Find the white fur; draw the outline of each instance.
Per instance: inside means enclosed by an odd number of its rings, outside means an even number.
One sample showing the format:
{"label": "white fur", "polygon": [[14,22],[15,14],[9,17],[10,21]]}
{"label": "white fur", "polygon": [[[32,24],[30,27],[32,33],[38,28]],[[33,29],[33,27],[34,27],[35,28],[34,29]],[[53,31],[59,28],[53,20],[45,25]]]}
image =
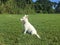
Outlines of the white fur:
{"label": "white fur", "polygon": [[33,34],[37,36],[39,39],[40,37],[37,33],[36,29],[32,26],[28,20],[28,15],[26,15],[20,19],[24,25],[25,29],[24,34],[26,34],[26,32],[31,33],[33,36]]}

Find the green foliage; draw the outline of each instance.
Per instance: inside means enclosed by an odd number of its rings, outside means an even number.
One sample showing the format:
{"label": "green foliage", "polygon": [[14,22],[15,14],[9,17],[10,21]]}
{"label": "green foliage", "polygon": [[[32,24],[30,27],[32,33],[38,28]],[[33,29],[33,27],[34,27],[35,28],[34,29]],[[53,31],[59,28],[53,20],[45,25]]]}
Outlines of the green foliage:
{"label": "green foliage", "polygon": [[[32,2],[32,0],[0,0],[0,13],[9,13],[9,14],[31,14],[32,13],[33,14],[33,13],[55,13],[55,10],[52,7],[53,5],[56,6],[56,3],[55,2],[51,2],[49,0],[38,0],[36,2]],[[56,8],[56,12],[59,12],[59,6]],[[59,5],[59,4],[58,4]]]}
{"label": "green foliage", "polygon": [[35,8],[36,12],[41,13],[39,12],[46,13],[53,13],[52,10],[54,11],[52,8],[52,4],[53,6],[52,2],[51,2],[48,0],[37,0],[36,5],[35,4],[36,10]]}
{"label": "green foliage", "polygon": [[[5,13],[16,14],[27,13],[33,12],[33,9],[30,8],[32,8],[31,5],[31,0],[30,0],[28,4],[27,5],[27,1],[25,0],[0,0],[0,13]],[[29,11],[30,11],[31,12],[29,12]]]}
{"label": "green foliage", "polygon": [[57,7],[56,8],[56,13],[60,13],[60,2],[59,2]]}

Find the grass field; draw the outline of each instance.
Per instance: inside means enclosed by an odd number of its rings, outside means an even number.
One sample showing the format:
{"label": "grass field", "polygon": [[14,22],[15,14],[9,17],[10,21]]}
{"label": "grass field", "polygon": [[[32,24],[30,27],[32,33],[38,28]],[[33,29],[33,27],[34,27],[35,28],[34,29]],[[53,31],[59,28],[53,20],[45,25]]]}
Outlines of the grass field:
{"label": "grass field", "polygon": [[0,45],[60,45],[60,14],[41,14],[29,15],[29,21],[30,21],[33,26],[34,24],[34,26],[37,30],[38,33],[41,37],[41,39],[39,39],[35,36],[33,34],[33,36],[29,34],[24,35],[23,33],[24,29],[22,24],[20,20],[19,20],[22,16],[23,18],[23,15],[19,15],[5,14],[0,14]]}

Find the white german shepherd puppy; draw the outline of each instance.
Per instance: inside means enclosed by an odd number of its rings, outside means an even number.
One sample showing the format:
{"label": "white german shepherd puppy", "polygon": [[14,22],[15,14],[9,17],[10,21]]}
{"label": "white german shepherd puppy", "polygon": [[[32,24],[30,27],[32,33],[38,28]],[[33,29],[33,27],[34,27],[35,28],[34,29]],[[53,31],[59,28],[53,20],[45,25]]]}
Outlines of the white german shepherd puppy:
{"label": "white german shepherd puppy", "polygon": [[26,15],[20,19],[23,24],[25,29],[24,34],[26,34],[26,32],[33,34],[31,35],[36,35],[37,37],[41,39],[39,35],[38,35],[36,30],[33,26],[33,24],[32,26],[28,20],[28,15]]}

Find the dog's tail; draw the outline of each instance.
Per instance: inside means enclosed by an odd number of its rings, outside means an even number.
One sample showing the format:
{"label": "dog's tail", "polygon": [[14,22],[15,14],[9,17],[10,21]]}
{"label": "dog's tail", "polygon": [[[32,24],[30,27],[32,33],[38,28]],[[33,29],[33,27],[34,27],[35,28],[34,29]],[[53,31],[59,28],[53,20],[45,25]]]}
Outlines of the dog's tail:
{"label": "dog's tail", "polygon": [[36,35],[40,40],[41,38],[37,33]]}

